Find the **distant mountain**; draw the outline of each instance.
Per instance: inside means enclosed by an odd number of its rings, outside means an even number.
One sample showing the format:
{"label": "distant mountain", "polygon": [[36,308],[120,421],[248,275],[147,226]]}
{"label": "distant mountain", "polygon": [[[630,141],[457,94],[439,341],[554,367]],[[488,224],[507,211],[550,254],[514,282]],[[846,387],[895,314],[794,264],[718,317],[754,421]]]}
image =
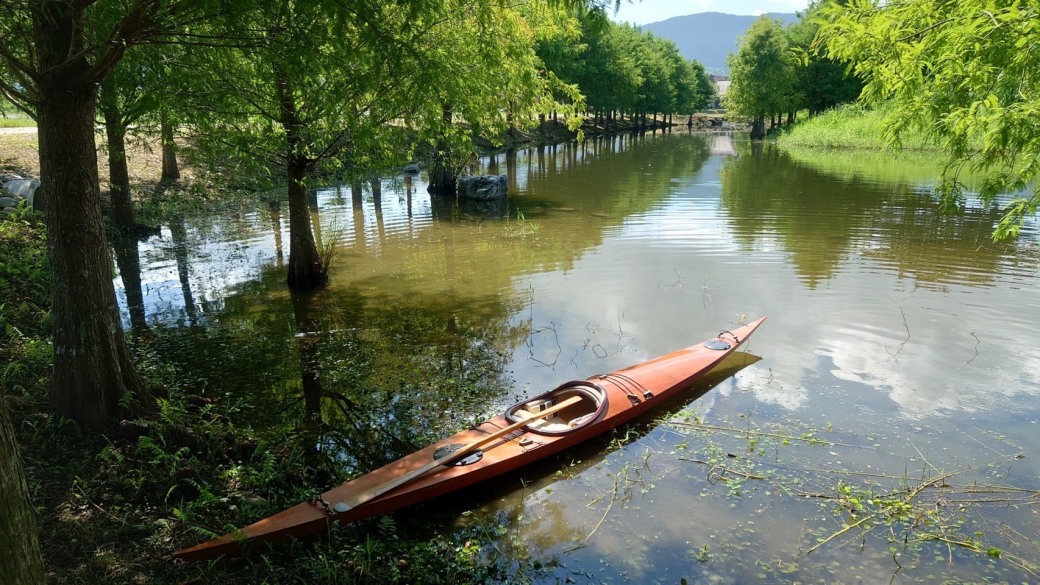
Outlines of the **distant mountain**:
{"label": "distant mountain", "polygon": [[[674,41],[682,54],[688,59],[695,59],[704,65],[709,73],[728,74],[726,59],[728,54],[737,50],[738,38],[746,33],[758,16],[724,14],[715,12],[707,12],[672,18],[645,25],[641,28],[657,36]],[[792,13],[770,13],[766,15],[787,25],[797,20],[797,15]]]}

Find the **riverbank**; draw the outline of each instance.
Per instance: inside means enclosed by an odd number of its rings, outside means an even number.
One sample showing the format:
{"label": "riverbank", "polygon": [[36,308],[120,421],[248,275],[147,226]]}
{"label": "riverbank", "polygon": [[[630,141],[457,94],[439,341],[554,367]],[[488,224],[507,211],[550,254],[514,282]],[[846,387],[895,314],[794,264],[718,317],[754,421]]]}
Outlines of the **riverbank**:
{"label": "riverbank", "polygon": [[[249,428],[241,402],[211,389],[197,374],[156,357],[155,344],[171,341],[160,327],[132,333],[129,341],[137,368],[160,399],[159,409],[149,417],[122,421],[103,435],[83,435],[70,423],[52,418],[47,405],[51,357],[49,314],[50,285],[44,230],[38,215],[20,210],[15,221],[0,222],[0,247],[6,255],[0,266],[0,293],[4,306],[0,321],[5,351],[0,363],[0,387],[13,415],[35,513],[49,583],[249,583],[272,582],[343,583],[434,583],[489,582],[535,569],[533,562],[518,564],[487,554],[487,535],[499,529],[487,523],[445,532],[448,521],[442,508],[426,507],[421,513],[381,518],[332,530],[328,535],[235,560],[212,563],[173,563],[172,552],[311,498],[314,493],[348,479],[341,465],[315,453],[293,428],[278,432]],[[432,375],[427,384],[440,383]]]}
{"label": "riverbank", "polygon": [[[542,562],[534,558],[517,560],[496,553],[489,541],[504,528],[495,519],[446,530],[455,511],[425,506],[420,513],[380,518],[331,531],[328,535],[239,560],[212,564],[174,564],[170,559],[174,551],[310,498],[315,492],[346,480],[342,465],[315,456],[293,428],[280,433],[252,429],[245,421],[241,403],[210,388],[198,375],[156,357],[155,343],[170,342],[161,327],[132,333],[129,341],[136,365],[156,394],[164,397],[157,412],[147,418],[123,421],[103,435],[84,435],[68,422],[53,419],[48,404],[52,350],[50,342],[50,283],[44,226],[38,214],[19,209],[10,222],[0,222],[0,246],[5,255],[0,267],[0,323],[5,351],[0,363],[0,385],[14,415],[50,583],[174,582],[185,583],[329,582],[344,583],[446,583],[518,580],[538,571]],[[189,145],[183,147],[182,182],[176,191],[158,188],[160,156],[154,145],[135,140],[129,144],[128,161],[139,215],[171,213],[157,201],[199,209],[224,204],[231,176],[213,176],[194,161]],[[1,166],[24,175],[39,176],[35,134],[11,134],[0,137]],[[430,375],[427,385],[458,385],[458,379],[440,380]]]}
{"label": "riverbank", "polygon": [[923,130],[913,128],[904,130],[897,144],[891,141],[886,120],[888,113],[886,109],[867,108],[858,104],[850,104],[834,108],[781,129],[771,138],[783,149],[836,149],[890,151],[938,151],[939,147]]}
{"label": "riverbank", "polygon": [[[570,129],[564,121],[549,119],[527,130],[514,129],[494,140],[479,138],[474,141],[480,153],[500,152],[505,150],[565,143],[583,138],[587,139],[644,132],[662,131],[674,128],[707,129],[723,129],[722,114],[698,114],[693,116],[673,116],[672,120],[651,118],[644,121],[632,118],[619,117],[613,120],[585,118],[579,129]],[[728,130],[736,129],[736,125],[725,123]]]}

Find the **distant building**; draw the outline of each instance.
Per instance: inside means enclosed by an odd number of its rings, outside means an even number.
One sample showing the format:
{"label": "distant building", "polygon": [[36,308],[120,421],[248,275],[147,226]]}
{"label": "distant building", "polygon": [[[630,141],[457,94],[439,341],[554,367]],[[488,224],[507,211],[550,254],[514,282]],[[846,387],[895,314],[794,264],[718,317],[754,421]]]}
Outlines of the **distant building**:
{"label": "distant building", "polygon": [[708,77],[715,86],[716,94],[715,98],[709,107],[713,109],[717,109],[724,108],[725,99],[724,99],[728,92],[730,81],[728,75],[717,75],[713,74]]}

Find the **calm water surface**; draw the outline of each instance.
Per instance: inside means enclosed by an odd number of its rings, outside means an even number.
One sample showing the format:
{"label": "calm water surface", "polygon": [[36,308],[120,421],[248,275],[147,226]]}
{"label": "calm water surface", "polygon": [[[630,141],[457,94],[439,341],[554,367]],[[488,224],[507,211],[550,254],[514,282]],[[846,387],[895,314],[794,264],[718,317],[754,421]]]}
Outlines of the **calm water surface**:
{"label": "calm water surface", "polygon": [[[567,380],[613,370],[702,340],[747,318],[769,315],[742,359],[652,420],[563,457],[452,499],[446,526],[491,526],[483,540],[489,555],[506,555],[535,582],[738,583],[1036,582],[1040,551],[1038,440],[1040,436],[1040,347],[1035,330],[1040,314],[1040,229],[1031,221],[1016,241],[994,244],[989,237],[1000,212],[969,202],[956,216],[938,217],[929,187],[930,161],[786,154],[733,136],[677,133],[566,145],[482,159],[482,172],[507,173],[512,187],[508,204],[455,207],[427,196],[423,177],[400,177],[315,191],[313,216],[321,242],[339,245],[330,288],[313,298],[290,299],[282,284],[288,255],[287,208],[274,206],[238,216],[179,222],[140,246],[140,283],[129,273],[127,323],[163,329],[157,345],[196,375],[204,391],[240,402],[257,427],[321,423],[314,440],[352,472],[364,471],[503,406]],[[883,507],[916,488],[917,496],[903,513]]]}

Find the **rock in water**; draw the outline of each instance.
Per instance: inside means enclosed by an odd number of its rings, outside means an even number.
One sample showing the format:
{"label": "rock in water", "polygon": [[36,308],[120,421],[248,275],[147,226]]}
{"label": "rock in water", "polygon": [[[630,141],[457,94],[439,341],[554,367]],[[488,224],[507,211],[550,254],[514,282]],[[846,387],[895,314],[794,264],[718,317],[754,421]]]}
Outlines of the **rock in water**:
{"label": "rock in water", "polygon": [[458,196],[461,198],[484,201],[505,198],[508,192],[508,181],[506,175],[480,175],[472,176],[460,177],[458,181]]}

